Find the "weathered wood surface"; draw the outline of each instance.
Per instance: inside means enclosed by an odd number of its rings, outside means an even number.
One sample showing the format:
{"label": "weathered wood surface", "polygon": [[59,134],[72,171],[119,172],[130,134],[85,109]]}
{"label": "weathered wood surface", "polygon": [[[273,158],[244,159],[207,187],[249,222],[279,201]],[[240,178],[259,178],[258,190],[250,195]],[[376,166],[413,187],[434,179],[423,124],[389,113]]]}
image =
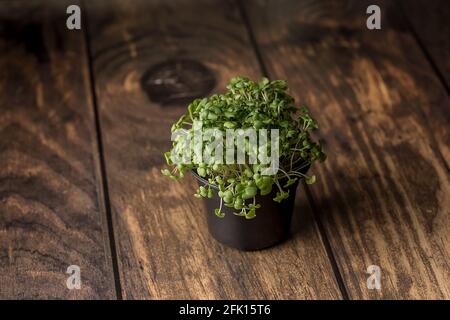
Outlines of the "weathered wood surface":
{"label": "weathered wood surface", "polygon": [[[315,217],[303,191],[299,189],[291,240],[282,245],[262,252],[243,253],[219,245],[208,235],[201,201],[191,197],[196,184],[190,176],[178,185],[159,174],[164,162],[161,155],[169,146],[170,125],[184,110],[190,99],[223,90],[230,77],[240,74],[256,79],[262,74],[236,1],[89,1],[82,13],[84,31],[68,31],[65,27],[66,7],[74,1],[0,1],[0,248],[0,298],[116,298],[100,166],[89,76],[87,50],[83,35],[87,28],[87,8],[90,16],[89,40],[92,50],[95,83],[106,162],[117,251],[121,289],[124,298],[343,298],[336,281],[342,275],[349,298],[450,298],[450,199],[449,195],[450,121],[448,89],[449,77],[448,4],[444,1],[405,1],[400,5],[379,1],[383,14],[381,31],[369,31],[365,27],[367,1],[241,1],[264,64],[272,78],[287,78],[298,101],[308,103],[319,122],[329,158],[324,166],[314,166],[320,180],[311,189]],[[372,264],[381,266],[381,290],[367,290],[365,269]],[[82,290],[66,289],[66,268],[73,264],[81,267]],[[329,240],[332,254],[329,258],[323,245]],[[316,221],[324,227],[326,238],[322,239]],[[331,269],[332,256],[337,259],[338,270]]]}
{"label": "weathered wood surface", "polygon": [[[349,1],[345,5],[340,1],[244,1],[257,42],[271,77],[288,79],[295,97],[311,106],[312,112],[319,122],[329,158],[324,166],[318,167],[318,184],[311,188],[315,202],[348,291],[351,298],[450,298],[450,236],[449,131],[450,125],[448,96],[414,40],[395,10],[389,10],[387,3],[382,3],[382,31],[367,31],[365,10],[369,4],[362,1]],[[381,290],[367,290],[365,269],[370,265],[381,266]]]}
{"label": "weathered wood surface", "polygon": [[446,0],[436,0],[432,1],[422,0],[403,0],[401,3],[401,8],[424,49],[430,57],[432,63],[436,65],[438,72],[444,79],[448,90],[450,86],[450,24],[448,20],[450,16],[450,2]]}
{"label": "weathered wood surface", "polygon": [[165,166],[162,154],[170,145],[170,126],[185,110],[187,102],[193,98],[224,90],[229,79],[238,74],[258,79],[260,71],[235,1],[112,1],[93,1],[88,3],[91,42],[97,93],[114,225],[117,245],[121,285],[124,298],[307,298],[340,298],[341,296],[315,224],[311,217],[303,192],[299,191],[295,228],[297,232],[289,242],[267,251],[244,253],[218,245],[208,234],[201,201],[192,196],[195,188],[194,180],[190,177],[178,184],[162,176],[159,170]]}
{"label": "weathered wood surface", "polygon": [[[67,31],[65,23],[67,2],[59,1],[48,2],[36,1],[0,1],[0,211],[0,299],[44,298],[59,299],[115,298],[107,232],[99,198],[96,170],[97,157],[96,152],[94,122],[87,78],[86,58],[82,32]],[[69,290],[66,286],[68,265],[78,265],[81,270],[81,290]]]}

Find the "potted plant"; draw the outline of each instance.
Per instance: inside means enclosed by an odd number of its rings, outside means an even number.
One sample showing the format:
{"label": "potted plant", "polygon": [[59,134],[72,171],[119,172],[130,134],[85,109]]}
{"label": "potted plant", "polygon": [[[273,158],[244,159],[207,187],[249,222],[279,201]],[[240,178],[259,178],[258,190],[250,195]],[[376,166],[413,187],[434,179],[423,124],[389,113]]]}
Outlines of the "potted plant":
{"label": "potted plant", "polygon": [[205,199],[209,232],[219,241],[227,245],[243,250],[256,250],[271,246],[285,239],[289,231],[296,190],[300,180],[304,179],[309,185],[316,181],[315,175],[306,175],[310,165],[317,160],[324,161],[325,157],[320,144],[311,138],[310,133],[318,127],[316,121],[310,116],[307,107],[295,108],[294,99],[287,92],[287,83],[282,80],[269,81],[265,77],[258,83],[242,77],[232,78],[225,94],[215,94],[207,98],[194,100],[188,107],[188,111],[172,127],[172,148],[164,154],[167,162],[173,168],[161,170],[163,174],[175,180],[183,178],[186,172],[190,171],[200,184],[195,196]]}

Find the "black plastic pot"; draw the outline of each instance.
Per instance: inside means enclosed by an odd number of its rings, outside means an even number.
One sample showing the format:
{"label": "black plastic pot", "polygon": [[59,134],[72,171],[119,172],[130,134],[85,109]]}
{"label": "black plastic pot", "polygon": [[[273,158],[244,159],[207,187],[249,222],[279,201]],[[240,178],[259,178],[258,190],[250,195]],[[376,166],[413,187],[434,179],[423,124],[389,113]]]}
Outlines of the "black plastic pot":
{"label": "black plastic pot", "polygon": [[[276,195],[277,188],[274,187],[271,194],[264,196],[257,195],[257,203],[261,203],[261,208],[256,210],[256,217],[250,220],[234,214],[234,209],[223,206],[222,210],[225,214],[225,218],[220,218],[215,215],[214,209],[219,207],[220,203],[220,199],[216,191],[211,199],[204,199],[207,215],[207,220],[209,231],[214,238],[225,245],[245,251],[258,250],[270,247],[281,242],[286,239],[289,233],[295,198],[296,191],[299,181],[289,187],[290,197],[279,203],[272,200]],[[217,191],[218,188],[209,184],[207,180],[199,176],[196,172],[192,171],[192,173],[200,185],[209,185]]]}

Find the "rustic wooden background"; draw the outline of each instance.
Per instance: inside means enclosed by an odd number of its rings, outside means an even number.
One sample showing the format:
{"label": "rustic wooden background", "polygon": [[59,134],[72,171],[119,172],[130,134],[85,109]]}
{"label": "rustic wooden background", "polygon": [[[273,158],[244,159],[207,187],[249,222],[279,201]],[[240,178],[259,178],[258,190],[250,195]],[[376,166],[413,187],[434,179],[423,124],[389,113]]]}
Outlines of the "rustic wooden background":
{"label": "rustic wooden background", "polygon": [[[449,94],[450,72],[450,13],[448,1],[376,1],[382,9],[382,30],[372,31],[365,28],[367,1],[254,0],[206,1],[95,0],[82,2],[82,31],[68,31],[65,26],[67,6],[78,1],[0,1],[0,298],[127,299],[207,298],[244,299],[450,299],[450,115]],[[291,93],[301,102],[308,104],[321,125],[320,133],[329,157],[325,164],[315,166],[319,183],[298,193],[291,239],[282,245],[259,252],[240,252],[220,245],[208,236],[202,203],[193,197],[194,180],[189,177],[178,185],[161,176],[162,154],[169,146],[169,125],[185,111],[186,102],[196,97],[222,91],[231,76],[244,75],[257,80],[261,75],[289,80]],[[67,290],[67,266],[80,265],[82,285],[80,290]],[[381,266],[381,290],[369,290],[366,285],[368,265]]]}

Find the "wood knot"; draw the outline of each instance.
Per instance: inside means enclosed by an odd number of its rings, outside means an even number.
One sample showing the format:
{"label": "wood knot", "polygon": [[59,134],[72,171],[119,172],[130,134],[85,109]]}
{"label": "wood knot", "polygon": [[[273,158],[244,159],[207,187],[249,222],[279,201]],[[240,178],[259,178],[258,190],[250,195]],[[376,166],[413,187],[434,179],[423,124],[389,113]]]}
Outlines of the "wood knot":
{"label": "wood knot", "polygon": [[144,74],[141,80],[142,89],[148,94],[150,100],[163,105],[172,105],[185,104],[190,102],[196,98],[207,96],[215,86],[216,82],[213,72],[203,64],[194,60],[182,59],[170,60],[155,65]]}

